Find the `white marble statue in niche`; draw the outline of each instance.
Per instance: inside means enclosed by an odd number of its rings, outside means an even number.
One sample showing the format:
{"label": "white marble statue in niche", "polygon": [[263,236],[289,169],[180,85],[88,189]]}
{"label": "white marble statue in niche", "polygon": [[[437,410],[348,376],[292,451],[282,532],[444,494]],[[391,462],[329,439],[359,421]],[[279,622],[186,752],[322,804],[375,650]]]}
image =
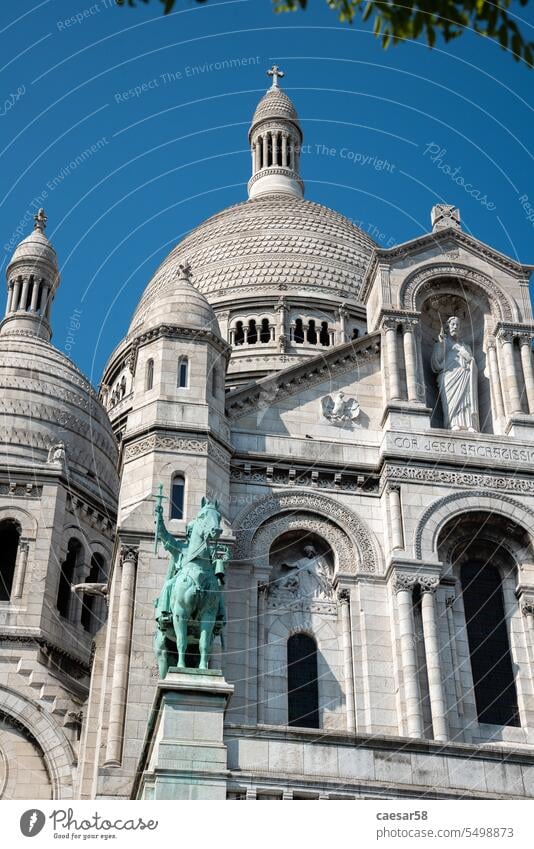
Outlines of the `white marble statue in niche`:
{"label": "white marble statue in niche", "polygon": [[321,400],[322,412],[325,419],[331,424],[340,427],[350,427],[356,424],[361,412],[360,406],[356,398],[346,395],[341,389],[331,395],[324,396]]}
{"label": "white marble statue in niche", "polygon": [[431,359],[431,367],[437,375],[440,401],[442,406],[444,427],[454,431],[465,430],[472,432],[478,431],[478,411],[477,366],[470,347],[460,339],[460,322],[457,316],[451,316],[447,320],[434,347]]}
{"label": "white marble statue in niche", "polygon": [[299,601],[323,601],[333,598],[333,592],[331,578],[331,569],[323,557],[317,551],[314,545],[308,543],[303,546],[302,556],[295,560],[281,563],[271,581],[269,588],[270,601],[273,606],[284,605],[292,606],[292,602]]}

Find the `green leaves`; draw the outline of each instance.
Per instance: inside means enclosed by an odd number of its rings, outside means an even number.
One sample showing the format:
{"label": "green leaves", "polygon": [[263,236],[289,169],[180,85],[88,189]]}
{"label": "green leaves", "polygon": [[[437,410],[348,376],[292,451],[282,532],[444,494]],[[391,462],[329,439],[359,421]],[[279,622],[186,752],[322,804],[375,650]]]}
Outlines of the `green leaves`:
{"label": "green leaves", "polygon": [[[523,61],[528,67],[533,68],[534,42],[527,41],[509,11],[513,0],[416,0],[326,0],[328,7],[334,11],[341,22],[352,23],[358,17],[363,21],[372,20],[374,35],[380,38],[384,49],[392,42],[397,45],[400,41],[424,38],[430,47],[434,46],[439,35],[446,43],[458,37],[468,29],[494,40],[504,49],[509,51],[516,61]],[[295,12],[307,9],[310,4],[307,0],[271,0],[275,12]],[[178,0],[158,0],[163,6],[164,15],[170,13],[178,4]],[[138,0],[115,0],[119,6],[135,6]],[[520,6],[526,6],[529,0],[519,0]],[[199,4],[207,0],[196,0]],[[151,0],[142,0],[145,4]],[[315,3],[326,1],[315,0]]]}

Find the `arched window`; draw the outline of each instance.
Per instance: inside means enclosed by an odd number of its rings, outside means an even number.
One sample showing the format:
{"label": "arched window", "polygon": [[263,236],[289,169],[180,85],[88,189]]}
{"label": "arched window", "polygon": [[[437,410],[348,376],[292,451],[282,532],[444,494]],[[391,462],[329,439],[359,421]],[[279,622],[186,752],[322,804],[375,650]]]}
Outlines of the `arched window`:
{"label": "arched window", "polygon": [[302,319],[299,318],[295,320],[294,339],[295,343],[304,343],[304,332]]}
{"label": "arched window", "polygon": [[248,344],[256,344],[258,340],[258,335],[256,323],[255,319],[249,319],[247,339]]}
{"label": "arched window", "polygon": [[122,400],[126,394],[126,380],[125,376],[123,376],[120,383],[120,397]]}
{"label": "arched window", "polygon": [[184,356],[179,358],[178,365],[178,388],[187,388],[188,384],[188,358]]}
{"label": "arched window", "polygon": [[516,691],[505,614],[501,579],[498,570],[490,564],[473,561],[461,566],[461,580],[476,705],[479,722],[500,725],[520,726]]}
{"label": "arched window", "polygon": [[269,319],[265,318],[261,321],[260,341],[265,344],[269,342],[271,337],[271,333],[269,323]]}
{"label": "arched window", "polygon": [[75,569],[81,553],[81,545],[77,539],[71,539],[68,544],[67,555],[65,561],[61,564],[60,575],[57,599],[57,608],[60,615],[65,618],[68,618],[70,613],[72,596],[71,587],[73,583]]}
{"label": "arched window", "polygon": [[242,321],[238,321],[235,328],[234,343],[236,346],[244,344],[244,330]]}
{"label": "arched window", "polygon": [[324,321],[321,324],[321,329],[319,338],[320,342],[323,346],[330,346],[330,336],[328,328],[328,322]]}
{"label": "arched window", "polygon": [[153,389],[154,371],[154,363],[153,359],[149,359],[146,364],[146,368],[145,387],[147,391]]}
{"label": "arched window", "polygon": [[299,633],[291,636],[288,641],[287,646],[288,690],[288,725],[312,728],[319,728],[318,682],[317,649],[315,640],[307,634]]}
{"label": "arched window", "polygon": [[170,519],[183,519],[184,515],[185,479],[183,475],[179,474],[173,477],[171,489]]}
{"label": "arched window", "polygon": [[20,534],[20,527],[16,521],[12,519],[6,519],[0,523],[0,601],[8,601],[10,600],[19,544]]}
{"label": "arched window", "polygon": [[315,320],[311,319],[308,324],[308,327],[306,336],[308,343],[313,344],[317,344],[317,334],[315,324]]}
{"label": "arched window", "polygon": [[212,384],[212,396],[216,398],[218,395],[218,370],[215,365],[212,370],[211,380]]}
{"label": "arched window", "polygon": [[[102,622],[101,610],[100,599],[94,595],[82,594],[81,598],[82,602],[81,623],[85,630],[90,633],[95,633]],[[101,554],[97,553],[91,557],[91,565],[89,573],[86,579],[86,583],[103,583],[106,579],[106,574],[104,558]]]}
{"label": "arched window", "polygon": [[352,340],[354,340],[358,339],[359,335],[359,328],[357,327],[353,327],[352,332]]}

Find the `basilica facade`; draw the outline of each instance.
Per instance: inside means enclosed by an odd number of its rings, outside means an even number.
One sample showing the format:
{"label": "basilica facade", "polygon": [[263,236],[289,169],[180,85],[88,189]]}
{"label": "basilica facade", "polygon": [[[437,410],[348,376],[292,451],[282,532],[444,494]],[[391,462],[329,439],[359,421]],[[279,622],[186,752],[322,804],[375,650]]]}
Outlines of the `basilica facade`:
{"label": "basilica facade", "polygon": [[[117,798],[340,799],[359,798],[533,798],[534,792],[534,328],[529,292],[530,266],[522,265],[462,231],[459,209],[441,203],[430,211],[429,233],[385,250],[343,216],[305,198],[299,158],[303,135],[296,110],[273,67],[271,86],[256,108],[249,132],[252,166],[247,199],[209,218],[179,243],[150,279],[124,339],[109,358],[98,395],[69,359],[51,345],[52,304],[59,282],[58,262],[40,211],[33,232],[17,246],[7,270],[8,300],[0,331],[0,388],[3,409],[0,496],[0,794],[5,798]],[[167,573],[167,555],[154,545],[154,497],[161,483],[167,530],[182,540],[204,497],[220,502],[224,543],[231,548],[224,593],[228,620],[223,641],[210,661],[228,684],[221,728],[199,715],[188,727],[174,726],[166,751],[156,763],[150,741],[159,674],[153,650],[154,604]]]}

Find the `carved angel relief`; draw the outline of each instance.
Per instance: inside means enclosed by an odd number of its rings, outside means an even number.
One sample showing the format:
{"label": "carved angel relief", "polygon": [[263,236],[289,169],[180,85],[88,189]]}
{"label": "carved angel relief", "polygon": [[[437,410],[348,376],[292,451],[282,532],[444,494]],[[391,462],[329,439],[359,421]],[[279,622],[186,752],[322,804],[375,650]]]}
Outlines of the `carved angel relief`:
{"label": "carved angel relief", "polygon": [[352,396],[348,396],[341,390],[337,392],[326,396],[321,399],[322,411],[323,417],[331,424],[338,427],[348,427],[359,426],[358,420],[361,410],[360,406],[356,398]]}

